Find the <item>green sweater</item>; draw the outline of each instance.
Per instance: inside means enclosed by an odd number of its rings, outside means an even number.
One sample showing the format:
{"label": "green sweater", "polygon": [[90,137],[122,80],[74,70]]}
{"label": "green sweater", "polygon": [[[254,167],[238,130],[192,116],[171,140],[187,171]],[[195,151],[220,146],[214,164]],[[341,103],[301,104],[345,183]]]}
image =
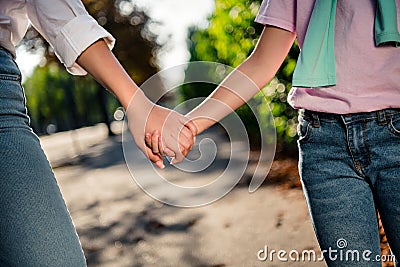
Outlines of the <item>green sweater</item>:
{"label": "green sweater", "polygon": [[[336,72],[334,46],[335,21],[337,0],[316,0],[307,30],[304,42],[297,63],[293,76],[293,86],[300,87],[313,87],[332,86],[336,84]],[[377,4],[376,8],[374,32],[375,44],[377,46],[389,43],[393,43],[397,48],[400,43],[400,36],[397,23],[397,12],[395,0],[376,0]]]}

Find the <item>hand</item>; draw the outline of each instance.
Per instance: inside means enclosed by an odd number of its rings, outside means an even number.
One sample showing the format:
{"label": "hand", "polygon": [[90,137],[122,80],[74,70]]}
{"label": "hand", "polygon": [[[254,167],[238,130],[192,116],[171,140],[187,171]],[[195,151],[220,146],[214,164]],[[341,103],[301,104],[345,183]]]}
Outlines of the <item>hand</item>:
{"label": "hand", "polygon": [[[197,132],[196,128],[192,122],[191,122],[182,115],[174,111],[158,106],[154,106],[147,123],[145,139],[147,147],[151,147],[153,154],[158,154],[162,156],[168,156],[173,157],[172,164],[178,163],[182,161],[193,147],[195,140],[195,136]],[[152,135],[149,134],[151,131]]]}
{"label": "hand", "polygon": [[[185,125],[179,129],[175,129],[174,136],[178,133],[178,140],[182,143],[187,145],[180,148],[181,154],[179,157],[176,157],[172,160],[172,164],[178,163],[184,160],[182,156],[186,157],[187,155],[193,147],[196,139],[196,135],[198,134],[198,126],[195,120],[193,120],[187,116],[185,116],[186,120],[184,121]],[[165,136],[164,138],[159,130],[154,130],[152,133],[146,132],[145,138],[146,144],[149,148],[151,148],[153,153],[158,154],[162,156],[169,156],[174,157],[174,154],[169,148],[165,141]],[[164,133],[166,136],[169,132],[164,129]],[[187,144],[192,140],[189,138],[193,138],[190,146]],[[190,137],[190,132],[193,134]],[[188,128],[190,130],[188,133]]]}
{"label": "hand", "polygon": [[[147,147],[151,149],[153,154],[157,154],[163,156],[168,156],[173,157],[172,164],[180,163],[187,155],[192,148],[196,138],[197,133],[197,129],[194,123],[189,120],[178,113],[168,110],[169,114],[163,123],[163,128],[160,130],[154,130],[151,132],[146,132],[145,139]],[[158,111],[153,112],[159,117]],[[175,125],[177,121],[182,125]],[[162,107],[157,107],[162,109]]]}
{"label": "hand", "polygon": [[[193,137],[196,133],[195,127],[189,123],[187,125],[187,119],[175,112],[156,106],[146,98],[144,94],[136,84],[135,84],[109,49],[106,43],[101,39],[88,47],[77,59],[77,63],[87,71],[100,83],[116,95],[120,102],[125,108],[128,119],[129,128],[137,145],[148,158],[160,168],[164,167],[162,159],[160,155],[151,151],[145,144],[145,132],[152,132],[157,129],[165,128],[169,134],[165,136],[165,141],[171,150],[167,150],[170,154],[175,156],[176,160],[183,160],[183,155],[186,155],[193,144]],[[179,131],[185,132],[185,137],[180,138],[178,143]]]}
{"label": "hand", "polygon": [[[187,155],[193,147],[193,145],[196,141],[196,137],[197,131],[196,127],[193,127],[193,122],[187,120],[183,128],[175,128],[170,134],[172,144],[171,148],[178,140],[179,148],[179,154],[175,154],[168,146],[168,140],[164,137],[162,137],[162,133],[158,130],[151,132],[152,133],[147,132],[145,138],[146,144],[148,148],[151,148],[153,154],[158,154],[162,156],[168,156],[173,157],[172,164],[180,163]],[[168,135],[168,131],[164,131],[164,134]],[[178,149],[175,145],[174,150]],[[178,138],[175,137],[178,136]]]}
{"label": "hand", "polygon": [[[174,157],[172,164],[182,161],[187,154],[191,149],[195,141],[195,137],[197,130],[193,123],[182,115],[174,111],[155,105],[148,100],[141,91],[138,91],[132,99],[128,107],[127,112],[129,128],[138,147],[144,152],[146,156],[160,168],[165,168],[160,154]],[[157,146],[151,147],[146,146],[145,141],[145,133],[152,133],[156,131],[159,133],[157,139]],[[165,146],[161,145],[165,142]]]}

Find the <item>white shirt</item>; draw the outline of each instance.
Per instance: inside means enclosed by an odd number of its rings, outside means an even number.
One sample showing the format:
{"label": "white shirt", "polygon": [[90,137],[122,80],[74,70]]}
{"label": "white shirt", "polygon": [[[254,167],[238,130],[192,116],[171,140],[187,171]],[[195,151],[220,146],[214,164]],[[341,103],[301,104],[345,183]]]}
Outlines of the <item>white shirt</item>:
{"label": "white shirt", "polygon": [[69,72],[76,75],[83,75],[87,73],[75,62],[79,55],[88,47],[96,41],[103,38],[111,49],[113,48],[115,41],[111,34],[99,25],[95,19],[88,14],[80,0],[0,0],[0,45],[9,51],[15,56],[15,46],[19,43],[26,33],[30,21],[35,28],[49,43],[53,48],[57,56],[66,67]]}

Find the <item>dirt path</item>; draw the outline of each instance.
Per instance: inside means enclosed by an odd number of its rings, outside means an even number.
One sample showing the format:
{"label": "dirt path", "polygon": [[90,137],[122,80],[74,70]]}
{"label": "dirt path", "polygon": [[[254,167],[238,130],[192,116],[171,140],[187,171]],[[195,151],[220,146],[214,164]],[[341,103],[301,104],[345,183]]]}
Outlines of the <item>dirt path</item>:
{"label": "dirt path", "polygon": [[120,135],[107,140],[105,126],[97,126],[78,130],[71,137],[71,133],[62,133],[42,138],[42,143],[47,154],[54,167],[55,173],[77,229],[90,266],[269,266],[326,266],[321,262],[280,262],[275,256],[274,261],[259,261],[256,254],[267,245],[270,250],[300,251],[318,249],[301,190],[297,189],[285,189],[280,186],[264,186],[253,194],[249,194],[245,185],[239,185],[224,198],[208,206],[190,209],[176,208],[161,204],[147,195],[135,184],[125,164],[122,152]]}

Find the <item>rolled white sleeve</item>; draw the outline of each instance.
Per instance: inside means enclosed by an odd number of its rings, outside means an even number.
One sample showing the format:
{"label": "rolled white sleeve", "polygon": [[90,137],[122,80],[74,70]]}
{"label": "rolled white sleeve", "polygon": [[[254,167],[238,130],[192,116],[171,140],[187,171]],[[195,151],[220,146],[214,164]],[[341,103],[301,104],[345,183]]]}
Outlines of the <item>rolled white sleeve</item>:
{"label": "rolled white sleeve", "polygon": [[75,75],[85,75],[86,71],[75,62],[82,52],[92,44],[98,40],[103,38],[111,50],[116,42],[113,36],[97,23],[95,19],[88,14],[80,0],[27,0],[27,9],[28,17],[32,24],[49,43],[53,48],[57,56],[66,67],[69,72]]}

